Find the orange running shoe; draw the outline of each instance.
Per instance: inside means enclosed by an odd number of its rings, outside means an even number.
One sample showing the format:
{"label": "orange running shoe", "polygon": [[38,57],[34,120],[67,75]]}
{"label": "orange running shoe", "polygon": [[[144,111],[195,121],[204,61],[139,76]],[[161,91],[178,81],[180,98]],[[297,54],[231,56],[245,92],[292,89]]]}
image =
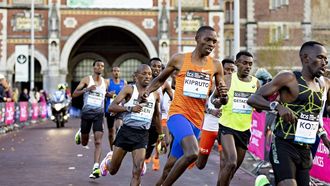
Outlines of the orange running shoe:
{"label": "orange running shoe", "polygon": [[157,159],[153,156],[152,160],[153,162],[152,168],[154,171],[158,171],[160,168],[160,162],[159,158]]}
{"label": "orange running shoe", "polygon": [[151,162],[151,158],[150,156],[147,160],[146,158],[144,162],[147,164],[149,164]]}

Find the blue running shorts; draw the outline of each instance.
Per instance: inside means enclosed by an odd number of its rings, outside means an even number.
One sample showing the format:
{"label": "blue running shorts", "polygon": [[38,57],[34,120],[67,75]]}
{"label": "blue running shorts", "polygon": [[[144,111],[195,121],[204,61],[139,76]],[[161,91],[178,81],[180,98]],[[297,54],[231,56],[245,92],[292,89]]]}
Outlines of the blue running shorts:
{"label": "blue running shorts", "polygon": [[181,146],[181,142],[185,137],[193,135],[198,139],[200,133],[200,129],[198,128],[184,116],[180,114],[171,115],[167,122],[167,125],[169,130],[173,137],[172,146],[171,150],[170,155],[178,159],[184,154],[183,150]]}

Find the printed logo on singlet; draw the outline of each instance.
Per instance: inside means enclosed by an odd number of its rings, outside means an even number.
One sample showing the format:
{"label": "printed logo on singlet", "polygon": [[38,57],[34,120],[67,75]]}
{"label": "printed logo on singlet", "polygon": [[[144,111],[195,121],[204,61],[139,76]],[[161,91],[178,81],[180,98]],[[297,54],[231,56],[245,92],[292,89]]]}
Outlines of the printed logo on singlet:
{"label": "printed logo on singlet", "polygon": [[319,127],[319,119],[318,115],[319,114],[302,112],[301,114],[300,112],[300,116],[297,123],[297,128],[295,133],[295,137],[294,141],[297,142],[309,144],[314,144],[316,139],[316,135]]}
{"label": "printed logo on singlet", "polygon": [[[147,103],[142,103],[143,106],[141,112],[137,113],[133,112],[131,112],[131,119],[134,119],[140,121],[151,121],[153,114],[154,104],[151,102],[145,102]],[[138,105],[139,103],[137,99],[134,99],[133,103],[134,105]]]}
{"label": "printed logo on singlet", "polygon": [[86,93],[87,95],[87,102],[86,104],[90,106],[96,107],[100,107],[102,106],[104,97],[102,93],[96,92],[90,92]]}
{"label": "printed logo on singlet", "polygon": [[201,72],[191,71],[187,71],[184,81],[183,90],[184,96],[187,96],[195,98],[200,98],[205,99],[207,96],[210,84],[210,74]]}
{"label": "printed logo on singlet", "polygon": [[233,102],[232,112],[237,113],[246,114],[250,114],[252,111],[252,107],[250,107],[247,103],[248,98],[254,93],[246,92],[244,92],[234,91]]}

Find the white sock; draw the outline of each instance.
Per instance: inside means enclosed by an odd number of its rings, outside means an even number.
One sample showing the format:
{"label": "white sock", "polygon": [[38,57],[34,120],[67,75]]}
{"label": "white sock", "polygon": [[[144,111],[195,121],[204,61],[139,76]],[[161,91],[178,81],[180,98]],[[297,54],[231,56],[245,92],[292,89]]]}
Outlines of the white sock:
{"label": "white sock", "polygon": [[93,169],[98,168],[99,168],[99,163],[94,163]]}

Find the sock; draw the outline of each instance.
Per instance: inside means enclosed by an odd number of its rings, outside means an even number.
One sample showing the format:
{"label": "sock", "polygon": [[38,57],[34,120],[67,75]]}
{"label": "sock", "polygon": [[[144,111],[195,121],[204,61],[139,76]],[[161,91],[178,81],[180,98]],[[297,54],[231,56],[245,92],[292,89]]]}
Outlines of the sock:
{"label": "sock", "polygon": [[99,163],[94,163],[93,169],[98,168],[99,168]]}

